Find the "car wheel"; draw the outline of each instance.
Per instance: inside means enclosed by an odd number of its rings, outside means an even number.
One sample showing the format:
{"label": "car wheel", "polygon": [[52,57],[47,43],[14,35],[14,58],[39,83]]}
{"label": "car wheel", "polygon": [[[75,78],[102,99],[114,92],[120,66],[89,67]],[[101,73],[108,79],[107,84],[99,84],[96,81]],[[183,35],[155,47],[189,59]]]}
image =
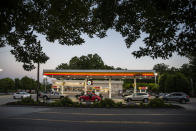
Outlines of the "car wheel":
{"label": "car wheel", "polygon": [[168,99],[164,98],[163,100],[164,102],[168,102]]}
{"label": "car wheel", "polygon": [[131,102],[131,99],[127,99],[127,102]]}
{"label": "car wheel", "polygon": [[186,104],[186,100],[184,99],[182,99],[181,98],[180,103],[185,104]]}
{"label": "car wheel", "polygon": [[144,103],[148,103],[148,99],[144,99],[143,101]]}
{"label": "car wheel", "polygon": [[79,100],[82,102],[84,102],[84,99],[82,98]]}
{"label": "car wheel", "polygon": [[96,102],[100,101],[96,98],[95,101]]}
{"label": "car wheel", "polygon": [[44,96],[43,99],[46,100],[49,98],[46,96]]}
{"label": "car wheel", "polygon": [[64,97],[65,96],[61,96],[60,99],[63,99]]}

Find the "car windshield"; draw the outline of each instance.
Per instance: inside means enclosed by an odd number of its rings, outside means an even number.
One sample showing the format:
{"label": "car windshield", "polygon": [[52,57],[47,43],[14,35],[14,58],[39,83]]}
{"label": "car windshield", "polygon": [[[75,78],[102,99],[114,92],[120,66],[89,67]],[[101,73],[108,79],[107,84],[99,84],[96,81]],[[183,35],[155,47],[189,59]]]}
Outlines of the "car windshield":
{"label": "car windshield", "polygon": [[136,95],[148,95],[145,93],[136,93]]}

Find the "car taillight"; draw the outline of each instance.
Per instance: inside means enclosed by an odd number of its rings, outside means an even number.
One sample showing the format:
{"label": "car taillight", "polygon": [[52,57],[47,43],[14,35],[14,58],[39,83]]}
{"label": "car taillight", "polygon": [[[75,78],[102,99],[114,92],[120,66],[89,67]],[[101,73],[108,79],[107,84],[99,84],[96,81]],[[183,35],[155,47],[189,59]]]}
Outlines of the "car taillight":
{"label": "car taillight", "polygon": [[188,94],[186,97],[189,98]]}
{"label": "car taillight", "polygon": [[148,97],[150,97],[150,94],[148,94]]}

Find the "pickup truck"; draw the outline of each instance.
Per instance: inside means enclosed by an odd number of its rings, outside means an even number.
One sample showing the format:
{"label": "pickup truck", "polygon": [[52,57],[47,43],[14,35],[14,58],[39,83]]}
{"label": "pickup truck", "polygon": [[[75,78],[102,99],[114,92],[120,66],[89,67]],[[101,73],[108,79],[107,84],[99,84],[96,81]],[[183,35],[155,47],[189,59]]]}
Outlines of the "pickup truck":
{"label": "pickup truck", "polygon": [[61,99],[65,97],[66,96],[57,92],[53,92],[43,93],[44,92],[40,93],[39,97],[45,99],[43,100],[52,99]]}
{"label": "pickup truck", "polygon": [[124,100],[128,102],[133,101],[143,101],[144,103],[148,103],[149,97],[150,97],[148,93],[132,93],[132,94],[124,97]]}

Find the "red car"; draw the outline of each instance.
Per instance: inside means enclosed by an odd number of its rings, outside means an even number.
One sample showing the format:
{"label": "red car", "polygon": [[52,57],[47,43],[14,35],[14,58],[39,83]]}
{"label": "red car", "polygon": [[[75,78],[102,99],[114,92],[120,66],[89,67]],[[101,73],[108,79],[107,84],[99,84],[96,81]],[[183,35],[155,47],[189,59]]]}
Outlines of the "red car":
{"label": "red car", "polygon": [[93,93],[90,93],[79,97],[79,100],[82,102],[87,101],[96,102],[101,101],[101,97]]}

